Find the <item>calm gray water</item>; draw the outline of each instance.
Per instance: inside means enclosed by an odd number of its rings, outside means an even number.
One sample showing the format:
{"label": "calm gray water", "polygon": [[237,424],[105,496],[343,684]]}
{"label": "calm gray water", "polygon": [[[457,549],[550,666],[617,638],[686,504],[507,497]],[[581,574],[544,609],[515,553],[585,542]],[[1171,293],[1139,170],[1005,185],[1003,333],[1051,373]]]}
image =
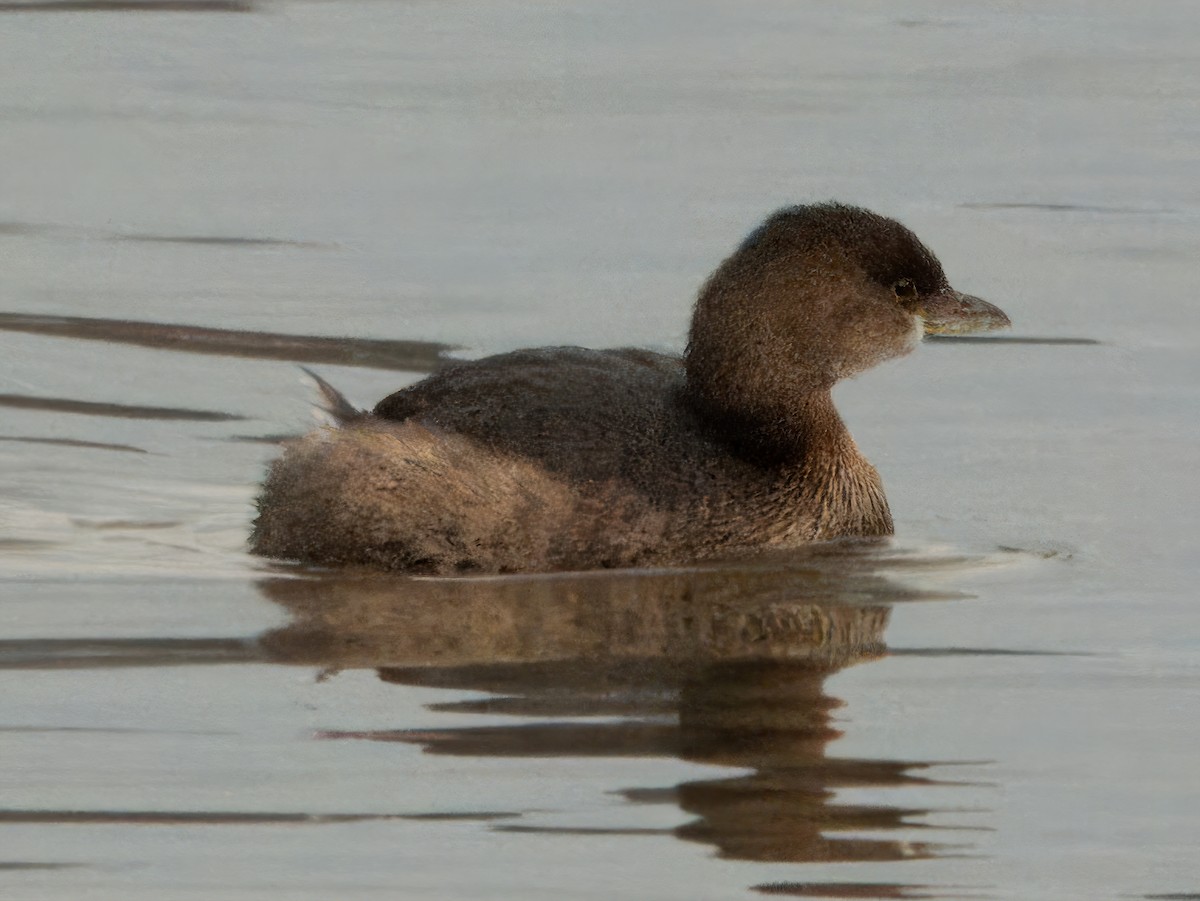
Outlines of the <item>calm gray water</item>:
{"label": "calm gray water", "polygon": [[[0,896],[18,899],[718,899],[747,897],[1098,899],[1200,898],[1200,615],[1197,610],[1200,408],[1200,23],[1193,3],[701,3],[284,1],[139,10],[97,1],[62,9],[0,7]],[[445,344],[468,356],[545,342],[680,348],[694,291],[715,263],[772,207],[833,196],[898,216],[938,252],[955,286],[998,302],[1025,341],[932,344],[838,389],[841,411],[888,485],[898,536],[889,548],[833,548],[734,568],[470,581],[343,579],[276,569],[244,553],[255,487],[279,437],[309,428],[315,392],[294,363],[307,360],[362,405],[417,377]],[[99,319],[205,327],[222,333],[105,324]],[[327,337],[434,344],[329,344]]]}

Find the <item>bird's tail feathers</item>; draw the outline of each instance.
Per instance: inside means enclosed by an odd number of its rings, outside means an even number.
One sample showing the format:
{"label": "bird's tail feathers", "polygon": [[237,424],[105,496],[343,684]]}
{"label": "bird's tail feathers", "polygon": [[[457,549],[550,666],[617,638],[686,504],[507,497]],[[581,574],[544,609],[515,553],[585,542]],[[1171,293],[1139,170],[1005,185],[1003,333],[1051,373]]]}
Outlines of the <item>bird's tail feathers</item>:
{"label": "bird's tail feathers", "polygon": [[344,395],[314,371],[307,367],[301,366],[302,371],[306,373],[316,384],[324,403],[319,407],[336,421],[339,426],[358,419],[365,415],[366,411],[360,410],[350,403]]}

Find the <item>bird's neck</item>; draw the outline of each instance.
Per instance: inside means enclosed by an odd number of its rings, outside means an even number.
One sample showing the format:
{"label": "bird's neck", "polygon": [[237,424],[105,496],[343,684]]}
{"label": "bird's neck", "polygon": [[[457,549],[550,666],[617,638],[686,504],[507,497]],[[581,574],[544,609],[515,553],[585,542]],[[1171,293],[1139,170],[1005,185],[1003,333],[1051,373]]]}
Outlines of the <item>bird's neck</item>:
{"label": "bird's neck", "polygon": [[859,450],[835,407],[828,387],[793,394],[785,403],[772,404],[762,403],[752,409],[742,406],[736,411],[714,407],[711,401],[689,383],[689,402],[714,437],[732,447],[740,456],[777,473],[780,493],[792,507],[806,511],[806,540],[852,535],[865,536],[891,535],[892,521],[879,474]]}
{"label": "bird's neck", "polygon": [[710,434],[732,447],[741,455],[758,464],[795,470],[824,465],[826,461],[862,458],[835,407],[828,387],[797,391],[786,395],[764,394],[737,397],[735,403],[726,403],[727,395],[709,390],[690,370],[685,391],[688,403],[705,424]]}
{"label": "bird's neck", "polygon": [[803,446],[781,466],[782,486],[811,517],[809,538],[820,539],[853,535],[867,537],[893,534],[893,523],[879,474],[858,448],[834,407],[829,391],[825,390],[810,396],[797,418],[804,418],[804,425],[794,422],[794,427],[803,429]]}

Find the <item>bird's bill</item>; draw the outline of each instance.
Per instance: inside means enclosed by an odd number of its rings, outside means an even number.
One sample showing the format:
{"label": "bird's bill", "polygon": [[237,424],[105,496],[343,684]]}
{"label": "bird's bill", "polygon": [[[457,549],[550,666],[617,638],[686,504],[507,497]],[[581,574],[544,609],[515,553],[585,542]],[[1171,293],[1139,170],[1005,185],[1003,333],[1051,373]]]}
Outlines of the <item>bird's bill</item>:
{"label": "bird's bill", "polygon": [[922,320],[925,333],[937,335],[961,335],[994,330],[1011,326],[1011,322],[1007,315],[996,306],[977,297],[951,290],[946,292],[922,298],[918,313]]}

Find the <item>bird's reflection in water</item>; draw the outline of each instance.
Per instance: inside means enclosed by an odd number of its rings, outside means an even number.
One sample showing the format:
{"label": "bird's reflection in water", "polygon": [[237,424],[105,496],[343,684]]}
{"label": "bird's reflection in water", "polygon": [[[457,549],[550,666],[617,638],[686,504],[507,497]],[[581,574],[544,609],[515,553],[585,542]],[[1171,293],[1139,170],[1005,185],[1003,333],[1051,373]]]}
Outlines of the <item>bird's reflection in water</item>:
{"label": "bird's reflection in water", "polygon": [[[885,655],[884,633],[893,603],[936,597],[896,582],[897,570],[960,565],[962,560],[918,558],[873,546],[829,546],[782,560],[682,571],[599,573],[458,580],[404,579],[341,575],[266,581],[262,591],[291,612],[292,624],[264,637],[264,645],[276,659],[333,669],[372,667],[389,683],[490,692],[492,697],[435,705],[434,709],[520,716],[512,726],[330,733],[328,737],[416,743],[437,754],[512,757],[675,756],[689,761],[748,769],[751,773],[664,787],[628,787],[621,793],[632,803],[672,803],[695,817],[674,832],[684,839],[712,844],[724,857],[756,861],[894,861],[962,852],[963,846],[908,840],[931,809],[839,803],[835,792],[848,787],[890,788],[933,783],[921,775],[928,762],[828,757],[827,746],[841,734],[832,724],[832,712],[842,703],[824,692],[825,678],[841,668]],[[495,827],[513,831],[611,832],[507,824]]]}

